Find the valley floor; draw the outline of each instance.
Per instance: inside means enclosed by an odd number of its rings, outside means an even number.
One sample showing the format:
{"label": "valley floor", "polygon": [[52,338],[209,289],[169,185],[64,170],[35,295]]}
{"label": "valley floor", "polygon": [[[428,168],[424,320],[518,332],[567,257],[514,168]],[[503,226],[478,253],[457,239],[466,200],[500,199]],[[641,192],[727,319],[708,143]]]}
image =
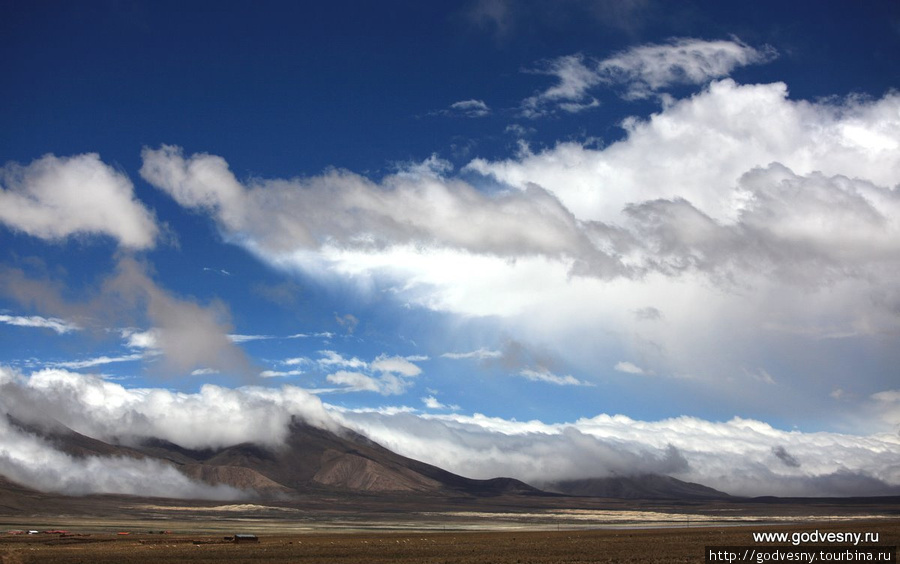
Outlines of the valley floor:
{"label": "valley floor", "polygon": [[[53,564],[84,562],[98,563],[180,562],[201,563],[237,562],[296,563],[498,563],[587,563],[626,562],[643,563],[704,562],[708,549],[727,546],[765,546],[753,542],[753,533],[763,531],[818,532],[878,532],[880,549],[900,545],[900,519],[829,521],[816,520],[788,525],[750,525],[738,527],[713,526],[696,528],[612,529],[542,531],[531,530],[428,532],[419,531],[363,532],[284,532],[275,521],[256,523],[259,542],[234,544],[223,538],[240,531],[238,522],[231,522],[217,534],[210,531],[221,527],[214,516],[207,522],[194,523],[202,532],[179,531],[166,534],[133,531],[127,535],[118,534],[113,523],[100,520],[81,524],[97,530],[92,533],[74,533],[79,524],[73,521],[71,534],[0,535],[0,560],[3,564],[39,562]],[[791,543],[781,543],[785,551],[797,550]],[[831,548],[856,549],[849,545],[827,545]],[[118,523],[132,527],[147,523]],[[171,525],[190,523],[175,521]]]}

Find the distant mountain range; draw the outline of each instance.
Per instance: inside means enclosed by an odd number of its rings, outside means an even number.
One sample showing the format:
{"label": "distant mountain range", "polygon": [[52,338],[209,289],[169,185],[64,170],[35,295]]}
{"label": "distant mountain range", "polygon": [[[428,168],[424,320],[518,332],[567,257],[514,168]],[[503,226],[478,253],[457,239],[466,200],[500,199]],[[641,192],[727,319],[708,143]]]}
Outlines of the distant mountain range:
{"label": "distant mountain range", "polygon": [[718,500],[732,498],[728,494],[700,484],[687,482],[663,475],[651,474],[632,475],[551,482],[540,485],[544,491],[560,493],[564,495],[624,499],[673,500]]}
{"label": "distant mountain range", "polygon": [[[470,479],[397,454],[350,430],[343,430],[337,433],[311,426],[299,420],[292,421],[285,444],[279,447],[269,447],[248,443],[218,449],[190,450],[160,439],[145,440],[139,445],[122,446],[87,437],[61,425],[48,429],[10,420],[13,424],[54,444],[56,448],[73,456],[118,456],[155,459],[172,465],[191,478],[213,485],[223,484],[244,490],[253,490],[260,499],[281,499],[304,495],[344,493],[385,494],[420,494],[443,497],[536,496],[584,496],[625,499],[709,500],[730,498],[727,494],[701,485],[684,482],[667,476],[647,475],[564,481],[542,484],[542,490],[512,478]],[[0,507],[14,508],[26,502],[31,491],[0,476]]]}

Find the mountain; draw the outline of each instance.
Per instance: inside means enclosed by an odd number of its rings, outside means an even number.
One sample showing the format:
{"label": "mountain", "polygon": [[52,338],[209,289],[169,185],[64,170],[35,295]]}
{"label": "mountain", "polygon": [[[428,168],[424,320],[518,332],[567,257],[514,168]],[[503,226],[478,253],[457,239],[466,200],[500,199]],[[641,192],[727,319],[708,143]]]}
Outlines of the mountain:
{"label": "mountain", "polygon": [[[282,445],[275,447],[251,443],[243,443],[223,448],[198,450],[188,449],[161,439],[146,439],[138,444],[123,445],[99,440],[76,432],[55,421],[42,425],[33,425],[9,418],[10,423],[53,444],[55,448],[75,457],[87,456],[149,458],[170,464],[191,478],[213,485],[222,484],[253,492],[260,498],[285,499],[307,495],[328,495],[342,492],[373,495],[394,494],[412,494],[450,498],[481,498],[506,495],[525,496],[571,496],[626,499],[669,500],[707,500],[728,499],[728,495],[708,487],[658,475],[598,478],[545,483],[538,489],[513,478],[471,479],[395,453],[347,428],[335,432],[312,426],[298,419],[291,422],[287,437]],[[33,493],[0,478],[0,505],[11,507],[24,504]]]}
{"label": "mountain", "polygon": [[[161,439],[147,439],[139,443],[125,446],[92,438],[76,432],[55,421],[39,425],[27,424],[9,417],[10,423],[29,433],[39,436],[59,450],[76,457],[96,456],[111,457],[151,458],[170,464],[189,477],[214,485],[223,484],[246,490],[251,490],[263,498],[283,498],[301,494],[339,492],[372,493],[409,493],[483,497],[507,494],[545,495],[539,490],[511,477],[486,480],[469,479],[397,454],[348,429],[342,429],[337,433],[312,426],[298,419],[292,420],[287,438],[283,445],[276,447],[245,443],[217,449],[191,450]],[[6,489],[6,482],[0,482],[0,489]]]}
{"label": "mountain", "polygon": [[293,420],[284,446],[270,447],[246,443],[220,449],[199,451],[185,449],[161,440],[149,440],[134,448],[146,455],[169,461],[188,475],[214,484],[222,483],[242,488],[251,488],[262,494],[277,494],[317,492],[328,490],[377,493],[449,493],[484,496],[512,493],[536,495],[543,492],[520,481],[508,478],[481,480],[466,478],[397,454],[358,434],[346,429],[336,433],[309,425],[299,420]]}
{"label": "mountain", "polygon": [[570,496],[598,497],[623,499],[690,500],[712,500],[733,498],[729,494],[696,483],[686,482],[667,476],[655,474],[645,474],[632,476],[621,476],[560,481],[542,484],[544,490]]}

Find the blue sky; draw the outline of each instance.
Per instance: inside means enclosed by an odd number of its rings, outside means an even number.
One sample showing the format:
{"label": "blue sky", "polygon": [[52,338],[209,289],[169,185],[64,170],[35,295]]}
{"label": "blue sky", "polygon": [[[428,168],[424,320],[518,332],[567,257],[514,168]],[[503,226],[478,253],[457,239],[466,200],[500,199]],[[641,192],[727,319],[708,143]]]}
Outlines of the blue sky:
{"label": "blue sky", "polygon": [[[821,466],[790,463],[840,444],[850,452],[897,453],[900,412],[899,346],[900,178],[900,9],[895,2],[715,2],[474,0],[465,2],[311,3],[100,2],[3,2],[0,27],[4,99],[0,111],[0,358],[6,385],[33,391],[73,386],[68,402],[92,406],[66,422],[87,432],[114,409],[87,399],[94,386],[111,398],[169,394],[203,403],[212,388],[267,397],[277,414],[291,410],[265,393],[300,393],[336,418],[395,449],[467,473],[515,472],[514,453],[543,468],[538,438],[580,433],[594,441],[614,440],[655,461],[650,468],[752,494],[777,477],[781,493],[885,491],[900,484],[898,456]],[[727,429],[739,429],[729,446],[758,457],[743,478],[730,478],[706,457]],[[581,466],[522,473],[531,480],[591,473]],[[510,456],[472,467],[489,443]],[[822,485],[834,474],[854,477],[845,489]],[[623,472],[598,453],[596,473]],[[433,442],[446,439],[445,454],[436,456]],[[616,430],[598,431],[605,416]]]}

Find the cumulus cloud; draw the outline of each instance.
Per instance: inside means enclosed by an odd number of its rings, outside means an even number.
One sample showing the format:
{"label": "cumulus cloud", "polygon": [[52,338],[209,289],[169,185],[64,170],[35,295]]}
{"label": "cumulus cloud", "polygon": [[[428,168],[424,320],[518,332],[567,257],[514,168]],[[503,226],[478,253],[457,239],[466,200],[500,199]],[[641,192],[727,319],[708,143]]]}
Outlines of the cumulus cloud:
{"label": "cumulus cloud", "polygon": [[0,222],[12,229],[46,240],[58,240],[77,235],[104,235],[114,238],[123,248],[144,249],[154,246],[159,230],[153,214],[135,198],[132,182],[125,175],[102,162],[98,154],[84,154],[71,157],[59,157],[47,155],[27,165],[8,163],[0,169]]}
{"label": "cumulus cloud", "polygon": [[[331,350],[322,350],[318,353],[322,356],[316,361],[320,366],[327,367],[331,367],[336,366],[357,369],[368,367],[368,363],[356,357],[354,357],[347,359],[338,352]],[[290,360],[286,362],[290,364]]]}
{"label": "cumulus cloud", "polygon": [[[508,369],[513,376],[525,370],[569,373],[572,365],[586,371],[634,358],[644,372],[702,382],[709,393],[730,399],[736,386],[767,386],[740,398],[786,414],[831,403],[830,390],[849,388],[859,355],[877,355],[875,372],[866,376],[862,396],[882,390],[895,355],[889,340],[900,331],[900,294],[896,289],[900,254],[896,187],[900,181],[900,98],[895,92],[876,99],[853,97],[814,102],[790,99],[784,83],[742,85],[729,79],[714,81],[692,96],[671,101],[650,117],[625,120],[623,139],[600,148],[571,142],[497,161],[474,159],[461,173],[480,173],[490,189],[480,190],[445,169],[389,175],[377,182],[343,170],[292,180],[237,180],[222,158],[203,154],[186,156],[174,146],[145,151],[142,175],[184,205],[208,212],[227,239],[243,246],[271,265],[324,281],[352,281],[365,293],[377,289],[402,304],[469,317],[490,317],[519,340],[544,343],[548,349],[565,351],[566,367],[524,363]],[[767,367],[787,362],[798,346],[810,351],[825,364],[821,370],[807,364],[767,382],[759,378],[759,355],[765,350]],[[838,354],[828,339],[842,339],[852,350]],[[597,351],[598,333],[608,350]],[[358,368],[338,368],[377,377]],[[772,385],[782,386],[773,402]]]}
{"label": "cumulus cloud", "polygon": [[447,405],[438,400],[435,392],[431,395],[427,396],[421,398],[421,400],[426,407],[426,408],[434,410],[446,410],[457,411],[461,409],[459,405]]}
{"label": "cumulus cloud", "polygon": [[183,206],[210,212],[229,237],[241,242],[270,262],[281,264],[303,261],[307,251],[325,248],[379,250],[403,245],[459,249],[473,253],[501,256],[584,254],[603,264],[604,253],[592,244],[589,237],[604,237],[602,226],[591,226],[586,232],[557,200],[538,186],[489,195],[460,180],[443,178],[430,164],[428,175],[414,168],[386,177],[380,185],[348,171],[331,171],[317,177],[287,181],[254,181],[246,187],[233,176],[223,158],[199,153],[186,159],[178,147],[164,146],[157,150],[144,149],[141,175],[152,184],[167,192]]}
{"label": "cumulus cloud", "polygon": [[326,381],[342,387],[328,391],[351,392],[374,392],[384,395],[398,395],[403,393],[411,387],[413,383],[411,379],[419,375],[422,371],[420,367],[413,363],[410,359],[427,360],[427,357],[405,357],[380,355],[370,362],[364,362],[355,357],[351,359],[346,359],[333,351],[319,351],[323,356],[318,362],[321,367],[343,367],[352,368],[357,370],[339,370],[326,376]]}
{"label": "cumulus cloud", "polygon": [[334,414],[341,422],[399,453],[475,478],[510,476],[535,484],[559,480],[658,473],[700,483],[737,495],[825,496],[830,495],[894,495],[900,488],[900,459],[897,454],[900,441],[893,433],[863,437],[828,433],[785,432],[758,421],[736,418],[726,422],[711,422],[689,416],[652,422],[635,420],[621,415],[602,415],[570,423],[546,424],[539,421],[519,422],[481,415],[389,413],[377,410],[344,410]]}
{"label": "cumulus cloud", "polygon": [[395,356],[389,357],[383,354],[377,357],[371,364],[371,369],[384,373],[396,373],[405,377],[411,377],[418,376],[422,372],[420,367],[414,364],[406,358]]}
{"label": "cumulus cloud", "polygon": [[621,372],[629,374],[643,375],[647,373],[643,369],[636,365],[630,362],[626,361],[619,361],[614,367],[615,370]]}
{"label": "cumulus cloud", "polygon": [[599,85],[625,87],[621,95],[627,99],[646,98],[672,85],[683,84],[703,84],[713,79],[727,76],[737,67],[766,62],[775,57],[775,51],[769,47],[758,50],[738,40],[707,41],[689,38],[679,38],[662,45],[646,45],[632,48],[602,60],[592,59],[580,54],[564,56],[543,62],[534,72],[556,77],[557,84],[522,101],[522,112],[527,117],[537,117],[559,109],[570,113],[574,113],[599,106],[599,101],[589,93]]}

